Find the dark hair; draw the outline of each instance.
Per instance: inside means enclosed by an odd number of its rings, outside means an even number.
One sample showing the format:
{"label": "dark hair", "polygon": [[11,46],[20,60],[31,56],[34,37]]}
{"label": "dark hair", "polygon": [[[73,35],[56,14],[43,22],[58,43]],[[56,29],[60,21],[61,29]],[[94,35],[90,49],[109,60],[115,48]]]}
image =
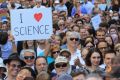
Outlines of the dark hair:
{"label": "dark hair", "polygon": [[57,23],[54,23],[53,26],[54,29],[55,27],[55,30],[59,30],[59,27]]}
{"label": "dark hair", "polygon": [[104,27],[108,29],[109,26],[107,22],[103,22],[99,24],[100,27]]}
{"label": "dark hair", "polygon": [[[114,67],[113,68],[113,69],[111,73],[110,72],[110,77],[114,78],[120,78],[120,66],[116,66]],[[120,79],[116,79],[118,80]]]}
{"label": "dark hair", "polygon": [[60,3],[64,2],[62,1],[64,0],[59,0]]}
{"label": "dark hair", "polygon": [[75,21],[76,25],[78,21],[82,22],[83,25],[84,23],[82,19],[78,19]]}
{"label": "dark hair", "polygon": [[85,59],[85,62],[87,66],[92,66],[91,61],[90,59],[93,53],[96,52],[100,54],[101,59],[99,64],[100,66],[103,62],[103,58],[102,53],[98,50],[100,49],[95,48],[91,48],[88,53]]}
{"label": "dark hair", "polygon": [[110,46],[109,43],[105,40],[108,44],[110,48],[110,49],[114,49],[114,42],[111,36],[112,35],[107,34],[109,35],[106,35],[105,39],[106,37],[110,37],[112,41],[112,44]]}
{"label": "dark hair", "polygon": [[36,60],[40,58],[41,58],[45,59],[47,64],[48,64],[47,59],[45,56],[38,56],[37,58],[36,56],[35,63],[36,66]]}
{"label": "dark hair", "polygon": [[108,50],[105,52],[104,59],[106,55],[107,54],[115,54],[116,56],[116,52],[112,49]]}
{"label": "dark hair", "polygon": [[105,42],[107,45],[108,48],[109,46],[107,42],[108,41],[102,40],[102,41],[98,41],[96,45],[96,48],[98,48],[98,46],[101,42]]}
{"label": "dark hair", "polygon": [[91,43],[93,46],[94,47],[95,47],[94,42],[92,42],[88,41],[90,42],[85,42],[84,46],[85,48],[87,44]]}
{"label": "dark hair", "polygon": [[20,71],[24,69],[25,69],[31,72],[32,79],[33,77],[35,80],[36,76],[36,75],[33,69],[29,67],[23,67],[23,69],[22,67]]}
{"label": "dark hair", "polygon": [[25,77],[24,80],[36,80],[34,78],[30,77]]}
{"label": "dark hair", "polygon": [[[61,17],[65,20],[63,21],[66,21],[66,17],[63,15],[61,14],[57,17]],[[66,11],[64,11],[59,12],[62,13]]]}
{"label": "dark hair", "polygon": [[104,32],[106,35],[106,32],[100,28],[96,31],[95,35],[97,36],[97,32]]}
{"label": "dark hair", "polygon": [[7,43],[8,39],[8,33],[6,32],[1,31],[0,34],[0,44],[3,45]]}

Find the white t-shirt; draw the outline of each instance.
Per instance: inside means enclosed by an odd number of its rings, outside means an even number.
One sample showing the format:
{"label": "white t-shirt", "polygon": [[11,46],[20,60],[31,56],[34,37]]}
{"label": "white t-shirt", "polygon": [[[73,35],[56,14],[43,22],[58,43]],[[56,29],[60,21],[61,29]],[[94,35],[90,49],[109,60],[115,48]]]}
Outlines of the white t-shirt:
{"label": "white t-shirt", "polygon": [[85,63],[82,57],[81,58],[81,53],[79,49],[77,49],[75,53],[72,55],[71,56],[70,62],[69,60],[70,65],[74,65],[74,61],[78,58],[79,58],[81,64],[84,65],[85,65]]}

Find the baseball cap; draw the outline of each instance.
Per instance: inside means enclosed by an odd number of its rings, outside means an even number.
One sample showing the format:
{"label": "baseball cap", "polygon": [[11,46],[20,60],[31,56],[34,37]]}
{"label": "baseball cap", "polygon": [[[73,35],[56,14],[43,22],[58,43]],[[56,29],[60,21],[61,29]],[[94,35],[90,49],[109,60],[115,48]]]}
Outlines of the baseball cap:
{"label": "baseball cap", "polygon": [[68,63],[68,61],[66,57],[62,56],[58,56],[55,60],[55,64],[60,63],[64,62],[62,63]]}

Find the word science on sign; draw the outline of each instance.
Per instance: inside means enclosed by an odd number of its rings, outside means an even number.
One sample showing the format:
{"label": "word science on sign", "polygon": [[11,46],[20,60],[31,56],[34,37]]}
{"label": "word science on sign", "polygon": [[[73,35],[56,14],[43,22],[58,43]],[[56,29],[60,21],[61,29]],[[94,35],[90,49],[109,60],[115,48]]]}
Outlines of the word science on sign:
{"label": "word science on sign", "polygon": [[37,9],[24,9],[12,10],[10,11],[11,23],[11,30],[13,35],[15,39],[15,41],[31,40],[35,40],[46,39],[50,38],[50,36],[51,36],[53,32],[52,25],[52,13],[51,8],[39,8]]}

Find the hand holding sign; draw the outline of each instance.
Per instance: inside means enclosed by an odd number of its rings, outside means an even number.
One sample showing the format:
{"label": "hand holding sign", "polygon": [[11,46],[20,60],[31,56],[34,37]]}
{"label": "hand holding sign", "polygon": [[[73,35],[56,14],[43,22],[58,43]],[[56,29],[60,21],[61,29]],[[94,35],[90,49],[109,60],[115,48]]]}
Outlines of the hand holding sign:
{"label": "hand holding sign", "polygon": [[13,35],[15,39],[15,41],[28,40],[32,40],[47,39],[51,37],[49,36],[51,36],[53,32],[52,23],[52,12],[51,8],[47,8],[41,9],[43,8],[39,8],[35,9],[28,9],[12,10],[10,11],[11,21],[11,30]]}

